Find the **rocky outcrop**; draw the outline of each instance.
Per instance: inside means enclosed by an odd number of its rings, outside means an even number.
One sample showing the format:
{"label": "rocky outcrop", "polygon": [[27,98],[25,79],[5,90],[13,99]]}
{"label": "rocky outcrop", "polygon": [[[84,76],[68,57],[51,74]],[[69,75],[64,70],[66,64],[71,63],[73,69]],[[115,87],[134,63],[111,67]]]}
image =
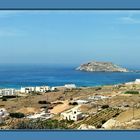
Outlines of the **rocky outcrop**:
{"label": "rocky outcrop", "polygon": [[129,72],[129,70],[125,68],[123,68],[110,62],[101,62],[93,61],[85,64],[83,64],[77,68],[75,69],[77,70],[91,72]]}
{"label": "rocky outcrop", "polygon": [[85,124],[81,124],[81,126],[77,129],[82,130],[95,130],[96,128],[97,127]]}

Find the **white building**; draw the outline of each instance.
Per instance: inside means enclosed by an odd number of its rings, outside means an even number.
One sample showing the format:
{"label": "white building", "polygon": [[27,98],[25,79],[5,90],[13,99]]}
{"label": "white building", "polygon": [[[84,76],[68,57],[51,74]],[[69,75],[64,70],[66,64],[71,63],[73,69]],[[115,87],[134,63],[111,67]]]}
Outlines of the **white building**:
{"label": "white building", "polygon": [[21,93],[25,93],[38,92],[46,92],[50,90],[50,87],[48,86],[38,86],[36,87],[21,87],[20,93],[21,91]]}
{"label": "white building", "polygon": [[9,114],[5,108],[0,108],[0,123],[3,123],[5,118],[9,116]]}
{"label": "white building", "polygon": [[135,81],[125,83],[125,85],[129,85],[136,84],[140,84],[140,79],[136,79]]}
{"label": "white building", "polygon": [[91,100],[97,100],[95,101],[99,100],[108,99],[110,97],[107,96],[98,95],[94,96],[87,98]]}
{"label": "white building", "polygon": [[0,89],[0,96],[2,96],[2,89]]}
{"label": "white building", "polygon": [[48,86],[39,86],[41,87],[38,86],[36,87],[35,88],[35,92],[45,92],[50,91],[50,87]]}
{"label": "white building", "polygon": [[53,87],[52,86],[51,91],[55,91],[59,89],[59,87]]}
{"label": "white building", "polygon": [[136,84],[140,84],[140,79],[136,79],[135,82]]}
{"label": "white building", "polygon": [[38,85],[36,88],[35,86],[35,91],[38,92],[40,92],[40,87]]}
{"label": "white building", "polygon": [[0,108],[0,117],[5,117],[9,115],[9,114],[5,108]]}
{"label": "white building", "polygon": [[21,87],[21,88],[20,92],[23,93],[30,93],[35,91],[35,88],[33,87]]}
{"label": "white building", "polygon": [[16,90],[11,88],[7,89],[1,89],[0,91],[0,95],[3,96],[12,96],[16,95]]}
{"label": "white building", "polygon": [[25,93],[25,88],[21,87],[20,91],[21,93]]}
{"label": "white building", "polygon": [[53,117],[53,114],[42,112],[38,113],[35,113],[37,114],[27,116],[27,118],[32,119],[42,118],[43,119],[49,119]]}
{"label": "white building", "polygon": [[79,106],[72,109],[65,112],[61,113],[61,115],[64,120],[70,120],[77,121],[83,118],[83,116],[82,111],[81,113],[78,109],[79,107]]}
{"label": "white building", "polygon": [[89,101],[85,100],[79,100],[81,99],[74,101],[75,102],[79,103],[78,104],[78,105],[85,104],[89,103]]}
{"label": "white building", "polygon": [[76,88],[76,85],[74,84],[67,84],[63,87],[70,89]]}

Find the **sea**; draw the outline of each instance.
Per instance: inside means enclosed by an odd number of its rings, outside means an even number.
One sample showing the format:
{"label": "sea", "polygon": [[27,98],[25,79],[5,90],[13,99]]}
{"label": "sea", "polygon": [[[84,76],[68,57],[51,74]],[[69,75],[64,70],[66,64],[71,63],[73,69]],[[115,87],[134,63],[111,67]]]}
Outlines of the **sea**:
{"label": "sea", "polygon": [[74,69],[78,66],[55,65],[39,64],[12,64],[14,65],[8,64],[0,64],[0,88],[11,88],[20,89],[21,87],[34,86],[42,86],[46,85],[51,86],[62,86],[66,84],[74,84],[79,87],[81,86],[85,87],[90,86],[90,87],[94,86],[111,85],[123,83],[133,81],[137,79],[140,79],[140,73],[132,72],[125,73],[113,72],[89,72],[77,71]]}

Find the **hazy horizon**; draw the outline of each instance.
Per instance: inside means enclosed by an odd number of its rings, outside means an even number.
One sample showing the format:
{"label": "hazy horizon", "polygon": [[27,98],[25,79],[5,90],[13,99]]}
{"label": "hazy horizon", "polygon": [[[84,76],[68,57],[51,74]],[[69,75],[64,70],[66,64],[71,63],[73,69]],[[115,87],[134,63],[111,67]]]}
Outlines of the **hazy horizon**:
{"label": "hazy horizon", "polygon": [[93,60],[98,61],[103,61],[112,62],[119,65],[126,66],[140,66],[138,61],[140,57],[139,53],[140,49],[139,45],[140,41],[140,11],[0,11],[0,53],[1,51],[0,60],[0,64],[38,64],[77,65],[88,62]]}

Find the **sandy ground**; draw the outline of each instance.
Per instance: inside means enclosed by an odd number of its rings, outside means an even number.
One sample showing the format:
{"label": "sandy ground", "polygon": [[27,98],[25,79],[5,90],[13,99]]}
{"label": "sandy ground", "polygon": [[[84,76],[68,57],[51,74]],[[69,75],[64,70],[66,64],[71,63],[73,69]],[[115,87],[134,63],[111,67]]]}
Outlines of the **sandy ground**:
{"label": "sandy ground", "polygon": [[[131,121],[133,119],[140,119],[140,109],[133,109],[135,110],[131,109],[130,109],[126,110],[126,111],[121,113],[116,119],[116,120],[120,122],[124,122]],[[134,113],[134,114],[133,115],[133,113]]]}
{"label": "sandy ground", "polygon": [[69,103],[68,101],[63,101],[63,104],[56,105],[51,111],[50,109],[50,113],[57,114],[58,114],[64,111],[69,109],[70,108]]}
{"label": "sandy ground", "polygon": [[34,113],[32,114],[37,113],[41,110],[36,108],[30,107],[26,107],[28,108],[23,107],[25,108],[22,108],[16,111],[16,112],[20,112],[26,114],[31,114]]}

